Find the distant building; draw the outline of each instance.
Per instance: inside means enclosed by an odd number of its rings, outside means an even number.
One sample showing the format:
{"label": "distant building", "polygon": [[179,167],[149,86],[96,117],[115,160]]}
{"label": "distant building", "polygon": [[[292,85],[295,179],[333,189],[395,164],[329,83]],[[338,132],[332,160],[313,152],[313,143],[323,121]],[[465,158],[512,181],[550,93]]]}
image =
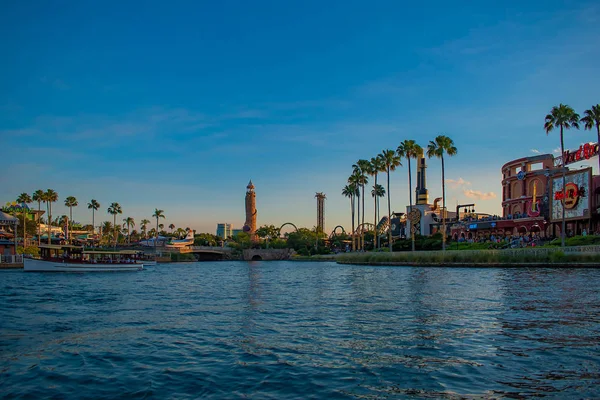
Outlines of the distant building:
{"label": "distant building", "polygon": [[216,235],[224,239],[226,239],[233,236],[232,229],[232,224],[226,223],[217,223]]}
{"label": "distant building", "polygon": [[244,231],[243,229],[232,229],[231,232],[231,237],[235,237],[236,236],[240,233]]}

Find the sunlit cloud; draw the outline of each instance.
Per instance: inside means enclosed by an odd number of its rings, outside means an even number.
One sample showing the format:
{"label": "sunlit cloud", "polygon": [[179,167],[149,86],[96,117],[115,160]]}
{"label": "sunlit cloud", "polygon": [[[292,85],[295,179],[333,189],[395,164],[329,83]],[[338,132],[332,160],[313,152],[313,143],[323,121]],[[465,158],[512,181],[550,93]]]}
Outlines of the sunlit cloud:
{"label": "sunlit cloud", "polygon": [[488,192],[484,193],[480,191],[468,189],[469,190],[463,190],[464,195],[470,198],[472,198],[482,200],[487,200],[496,198],[498,196],[493,192]]}
{"label": "sunlit cloud", "polygon": [[450,179],[446,179],[445,181],[448,186],[454,189],[471,185],[471,183],[470,182],[465,180],[461,177],[460,176],[458,180]]}
{"label": "sunlit cloud", "polygon": [[537,149],[531,149],[530,151],[533,153],[538,154],[542,153]]}

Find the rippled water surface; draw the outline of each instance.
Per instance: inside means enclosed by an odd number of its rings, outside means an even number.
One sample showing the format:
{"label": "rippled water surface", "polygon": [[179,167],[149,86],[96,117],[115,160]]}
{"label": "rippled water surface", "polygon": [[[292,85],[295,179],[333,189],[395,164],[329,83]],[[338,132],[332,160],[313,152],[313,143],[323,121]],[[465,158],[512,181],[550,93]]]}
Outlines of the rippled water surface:
{"label": "rippled water surface", "polygon": [[0,271],[0,397],[49,398],[276,398],[350,398],[373,399],[402,398],[515,398],[541,396],[552,398],[600,398],[600,269],[462,269],[340,266],[332,263],[262,262],[205,262],[154,266],[138,273],[52,274]]}

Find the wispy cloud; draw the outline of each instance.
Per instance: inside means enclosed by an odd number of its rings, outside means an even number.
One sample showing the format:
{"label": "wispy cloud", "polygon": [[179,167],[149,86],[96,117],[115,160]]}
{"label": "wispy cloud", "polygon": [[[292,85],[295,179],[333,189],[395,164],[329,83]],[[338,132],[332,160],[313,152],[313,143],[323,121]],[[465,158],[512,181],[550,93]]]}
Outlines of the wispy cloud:
{"label": "wispy cloud", "polygon": [[542,153],[537,149],[531,149],[530,151],[533,153],[538,154]]}
{"label": "wispy cloud", "polygon": [[471,183],[470,182],[465,180],[461,177],[460,176],[458,180],[452,179],[446,179],[445,181],[447,185],[454,189],[471,185]]}
{"label": "wispy cloud", "polygon": [[463,190],[464,195],[470,198],[478,199],[481,200],[485,200],[494,199],[498,196],[493,192],[487,192],[485,193],[477,190],[473,190],[469,189],[467,190]]}

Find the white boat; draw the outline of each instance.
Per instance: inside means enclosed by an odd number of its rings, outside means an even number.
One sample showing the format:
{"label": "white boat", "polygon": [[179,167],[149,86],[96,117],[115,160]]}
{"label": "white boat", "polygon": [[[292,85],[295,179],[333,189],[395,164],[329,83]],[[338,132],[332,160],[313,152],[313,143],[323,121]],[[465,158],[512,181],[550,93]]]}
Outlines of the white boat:
{"label": "white boat", "polygon": [[132,251],[84,251],[83,247],[79,246],[65,245],[40,245],[40,258],[24,258],[24,271],[45,272],[105,272],[136,271],[143,270],[143,264],[138,264]]}

